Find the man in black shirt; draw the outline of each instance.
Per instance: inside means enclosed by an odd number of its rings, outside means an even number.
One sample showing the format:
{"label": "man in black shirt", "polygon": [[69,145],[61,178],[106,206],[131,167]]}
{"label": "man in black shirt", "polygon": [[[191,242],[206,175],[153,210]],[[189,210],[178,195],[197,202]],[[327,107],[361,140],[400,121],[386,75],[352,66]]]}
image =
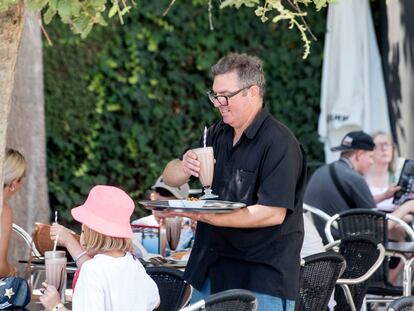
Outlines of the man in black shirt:
{"label": "man in black shirt", "polygon": [[[214,80],[212,89],[208,94],[210,100],[223,117],[209,128],[207,134],[207,146],[213,146],[216,161],[212,189],[223,200],[247,203],[248,207],[224,214],[187,214],[198,222],[195,241],[185,273],[185,278],[198,292],[192,296],[198,297],[233,288],[243,288],[256,292],[259,302],[259,310],[294,310],[294,304],[299,288],[300,253],[303,237],[302,199],[304,188],[306,165],[303,150],[289,129],[272,117],[263,103],[263,96],[265,81],[261,59],[243,54],[228,54],[211,68]],[[183,155],[181,160],[175,159],[168,163],[163,174],[165,183],[175,187],[184,184],[192,176],[199,177],[200,164],[195,153],[190,148]],[[202,147],[204,141],[200,140],[194,147]]]}

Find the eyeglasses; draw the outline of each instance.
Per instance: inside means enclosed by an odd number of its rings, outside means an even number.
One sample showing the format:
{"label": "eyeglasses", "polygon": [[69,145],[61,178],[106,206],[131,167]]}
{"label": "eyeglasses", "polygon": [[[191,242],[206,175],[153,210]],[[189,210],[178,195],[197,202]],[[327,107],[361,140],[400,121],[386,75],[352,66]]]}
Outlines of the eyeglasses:
{"label": "eyeglasses", "polygon": [[242,91],[247,89],[251,87],[253,85],[249,85],[227,95],[218,95],[211,90],[207,92],[207,94],[211,103],[214,105],[216,101],[221,105],[219,106],[228,106],[229,102],[228,104],[229,97],[230,98],[238,94]]}
{"label": "eyeglasses", "polygon": [[387,142],[383,142],[385,143],[376,143],[375,145],[375,149],[387,150],[388,149],[392,147],[392,144]]}

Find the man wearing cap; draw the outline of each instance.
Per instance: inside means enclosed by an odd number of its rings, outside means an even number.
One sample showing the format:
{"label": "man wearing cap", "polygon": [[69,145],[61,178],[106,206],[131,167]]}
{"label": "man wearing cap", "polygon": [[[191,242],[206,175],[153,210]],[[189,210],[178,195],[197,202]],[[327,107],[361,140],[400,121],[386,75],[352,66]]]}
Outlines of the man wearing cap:
{"label": "man wearing cap", "polygon": [[[194,237],[194,233],[192,227],[190,219],[183,219],[180,217],[174,217],[171,221],[167,221],[166,222],[164,218],[160,218],[160,214],[159,214],[146,216],[133,221],[132,224],[136,225],[151,226],[160,226],[164,222],[167,227],[176,227],[176,222],[181,221],[183,230],[181,230],[180,236],[177,247],[176,246],[175,250],[182,250],[190,247],[192,241]],[[155,183],[151,188],[153,190],[149,196],[150,200],[164,200],[185,199],[188,197],[190,190],[188,183],[182,185],[177,187],[173,187],[165,184],[162,176],[160,176]]]}
{"label": "man wearing cap", "polygon": [[[363,208],[368,209],[375,208],[377,203],[371,193],[363,175],[365,175],[373,163],[373,152],[375,145],[370,135],[360,131],[354,131],[345,135],[341,142],[340,146],[330,149],[333,151],[341,151],[340,159],[330,164],[324,166],[315,171],[308,184],[305,193],[304,202],[321,210],[332,216],[337,213],[353,208]],[[325,223],[319,219],[315,219],[315,224],[321,236],[325,238],[324,229]],[[393,196],[394,192],[399,188],[391,187],[382,197],[377,199],[380,201]]]}

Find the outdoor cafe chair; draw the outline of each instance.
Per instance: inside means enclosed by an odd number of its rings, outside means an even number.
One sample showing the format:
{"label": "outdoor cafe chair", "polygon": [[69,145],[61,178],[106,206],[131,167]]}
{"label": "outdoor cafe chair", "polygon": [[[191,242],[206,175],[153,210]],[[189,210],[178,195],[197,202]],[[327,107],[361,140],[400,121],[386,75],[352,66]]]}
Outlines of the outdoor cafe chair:
{"label": "outdoor cafe chair", "polygon": [[410,311],[414,310],[414,296],[404,296],[406,297],[401,297],[395,300],[390,303],[387,309],[387,311]]}
{"label": "outdoor cafe chair", "polygon": [[183,272],[179,270],[166,267],[159,266],[155,267],[145,267],[147,273],[155,282],[159,290],[160,299],[160,303],[159,307],[154,310],[161,311],[176,311],[188,304],[191,298],[192,290],[191,285],[186,282],[183,278]]}
{"label": "outdoor cafe chair", "polygon": [[201,300],[194,303],[187,307],[180,310],[181,311],[193,311],[197,310],[216,311],[255,311],[257,308],[257,300],[254,293],[250,291],[242,289],[231,289],[225,291],[219,292],[211,295]]}
{"label": "outdoor cafe chair", "polygon": [[377,243],[367,237],[353,236],[349,236],[337,241],[333,244],[328,245],[327,248],[339,247],[339,253],[343,256],[346,261],[346,269],[336,283],[337,284],[334,296],[336,303],[335,310],[345,311],[349,310],[353,311],[360,310],[364,300],[368,287],[368,280],[382,264],[385,254],[385,249],[381,243]]}
{"label": "outdoor cafe chair", "polygon": [[299,297],[296,302],[295,309],[297,311],[327,310],[329,301],[335,287],[336,282],[345,269],[346,265],[345,259],[339,254],[332,251],[328,251],[311,255],[303,258],[301,262],[300,281],[300,288]]}
{"label": "outdoor cafe chair", "polygon": [[12,226],[12,231],[22,238],[25,243],[29,248],[31,250],[32,256],[37,258],[42,257],[41,253],[37,250],[34,244],[31,236],[22,228],[16,224],[13,223]]}
{"label": "outdoor cafe chair", "polygon": [[[33,241],[31,236],[21,227],[16,224],[12,223],[12,231],[23,240],[26,245],[30,251],[32,258],[41,258],[42,254],[38,251]],[[37,265],[32,264],[30,267],[30,272],[29,285],[30,283],[33,289],[39,282],[41,275],[42,271],[44,271],[44,269],[40,269]]]}
{"label": "outdoor cafe chair", "polygon": [[[331,216],[319,209],[310,205],[303,203],[303,211],[304,213],[308,213],[310,214],[314,224],[316,225],[318,222],[322,222],[323,226],[324,225],[330,220]],[[324,233],[319,232],[324,243],[327,243],[327,238],[322,234]]]}
{"label": "outdoor cafe chair", "polygon": [[307,204],[303,203],[303,208],[304,212],[308,212],[311,213],[312,217],[315,216],[319,217],[320,218],[326,222],[330,220],[331,216],[328,215],[328,214],[321,210],[317,208]]}
{"label": "outdoor cafe chair", "polygon": [[399,225],[406,233],[408,239],[414,241],[414,230],[406,223],[400,219],[384,212],[370,209],[351,209],[332,216],[325,226],[325,233],[330,243],[334,242],[334,239],[342,239],[349,236],[359,236],[371,238],[377,243],[382,243],[386,250],[386,256],[382,265],[370,279],[367,294],[374,295],[378,297],[371,296],[366,299],[367,303],[373,302],[390,301],[397,297],[402,296],[409,291],[407,287],[411,289],[408,283],[409,275],[411,271],[410,267],[406,265],[404,273],[404,286],[394,286],[388,280],[388,273],[389,255],[401,258],[406,263],[408,262],[404,255],[395,251],[391,252],[387,252],[388,238],[388,222],[391,221]]}

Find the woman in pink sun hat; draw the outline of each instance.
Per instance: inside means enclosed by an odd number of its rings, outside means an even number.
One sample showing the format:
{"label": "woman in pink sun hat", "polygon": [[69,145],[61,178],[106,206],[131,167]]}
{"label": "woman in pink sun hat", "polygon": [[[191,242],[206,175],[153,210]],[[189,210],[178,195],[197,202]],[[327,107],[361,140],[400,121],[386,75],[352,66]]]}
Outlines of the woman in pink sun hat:
{"label": "woman in pink sun hat", "polygon": [[[71,210],[73,218],[82,224],[81,242],[86,252],[81,252],[74,257],[76,262],[83,256],[82,267],[73,297],[72,304],[74,311],[89,310],[111,311],[122,310],[130,310],[143,311],[152,310],[158,306],[160,298],[156,284],[146,273],[144,268],[139,261],[135,260],[130,253],[132,246],[131,238],[132,234],[130,223],[130,217],[134,209],[134,202],[123,190],[110,186],[99,185],[92,188],[84,204]],[[43,283],[44,293],[40,300],[44,307],[48,310],[67,310],[61,302],[58,292],[53,286]]]}

